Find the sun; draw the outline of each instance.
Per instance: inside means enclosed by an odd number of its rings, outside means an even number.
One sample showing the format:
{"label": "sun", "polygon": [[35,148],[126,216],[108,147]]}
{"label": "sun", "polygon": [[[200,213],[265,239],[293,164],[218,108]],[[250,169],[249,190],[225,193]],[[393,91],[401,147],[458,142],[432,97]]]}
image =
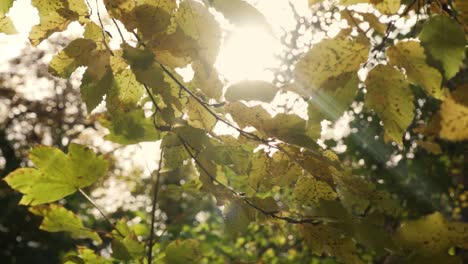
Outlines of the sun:
{"label": "sun", "polygon": [[279,53],[281,48],[281,42],[263,27],[253,25],[238,27],[227,33],[226,37],[222,46],[215,65],[221,75],[231,83],[246,79],[253,80],[260,80],[271,81],[273,78],[273,74],[269,69],[278,67],[279,61],[275,55]]}

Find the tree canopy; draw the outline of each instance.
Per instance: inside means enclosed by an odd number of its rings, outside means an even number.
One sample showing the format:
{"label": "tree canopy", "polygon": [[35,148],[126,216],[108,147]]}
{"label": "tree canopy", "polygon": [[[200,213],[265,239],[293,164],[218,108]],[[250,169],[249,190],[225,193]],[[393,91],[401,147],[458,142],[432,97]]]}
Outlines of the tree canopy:
{"label": "tree canopy", "polygon": [[[93,9],[86,0],[31,0],[41,20],[29,33],[30,44],[37,46],[76,22],[85,30],[81,37],[69,40],[64,48],[54,54],[48,65],[49,75],[68,80],[79,68],[84,69],[78,94],[85,106],[77,110],[81,117],[108,129],[103,139],[121,145],[131,145],[143,142],[159,142],[150,155],[158,164],[148,180],[134,175],[128,188],[150,198],[151,206],[145,211],[126,211],[109,215],[89,196],[89,191],[103,183],[118,164],[108,155],[98,152],[91,146],[68,141],[60,146],[35,145],[30,151],[27,166],[18,169],[18,164],[3,178],[9,187],[22,194],[19,204],[41,219],[40,229],[49,232],[66,232],[75,242],[76,248],[59,254],[63,263],[399,263],[464,263],[468,258],[467,190],[468,138],[468,80],[467,57],[468,5],[465,0],[309,0],[309,16],[300,15],[291,3],[297,28],[282,33],[283,53],[278,55],[285,67],[271,70],[276,76],[271,82],[250,79],[228,84],[218,73],[214,65],[225,36],[223,25],[259,25],[270,34],[276,34],[265,16],[248,0],[104,0],[105,10]],[[338,122],[345,115],[352,116],[349,136],[340,139],[323,138],[324,122]],[[15,0],[0,2],[0,32],[13,35],[17,32],[7,13]],[[109,26],[117,27],[119,34],[112,36],[104,27],[102,16],[109,16]],[[96,208],[101,216],[90,216],[78,200]],[[193,71],[193,78],[186,80],[176,69],[188,67]],[[279,107],[273,105],[274,98],[284,98],[291,103]],[[109,44],[114,38],[121,42],[117,49]],[[302,104],[307,110],[305,116],[297,110]],[[97,14],[98,21],[91,19],[91,13]]]}

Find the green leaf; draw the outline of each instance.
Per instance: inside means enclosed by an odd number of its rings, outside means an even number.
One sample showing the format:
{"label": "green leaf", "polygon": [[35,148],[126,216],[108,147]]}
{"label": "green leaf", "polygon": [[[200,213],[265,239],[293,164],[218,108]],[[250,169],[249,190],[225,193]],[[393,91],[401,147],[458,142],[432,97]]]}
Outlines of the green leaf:
{"label": "green leaf", "polygon": [[81,97],[86,106],[88,113],[91,113],[103,100],[103,98],[111,88],[113,83],[113,76],[112,71],[108,71],[108,73],[100,80],[96,82],[92,76],[91,77],[89,71],[86,71],[83,76],[82,81],[80,88],[81,93]]}
{"label": "green leaf", "polygon": [[74,253],[68,254],[64,258],[63,260],[65,264],[111,264],[114,262],[111,260],[109,260],[102,257],[96,254],[93,250],[83,247],[78,246],[78,254]]}
{"label": "green leaf", "polygon": [[199,263],[199,262],[203,255],[200,247],[200,243],[194,239],[188,239],[184,240],[177,240],[173,241],[166,247],[165,252],[165,263],[170,264],[184,264]]}
{"label": "green leaf", "polygon": [[325,254],[333,256],[341,263],[356,263],[354,264],[365,263],[360,258],[355,243],[351,238],[344,236],[340,230],[328,225],[309,225],[305,224],[299,226],[299,232],[304,238],[306,244],[312,252],[314,254],[318,256]]}
{"label": "green leaf", "polygon": [[446,16],[439,15],[432,17],[424,23],[423,28],[419,36],[423,47],[432,59],[441,64],[446,79],[450,79],[457,74],[463,62],[465,55],[466,36],[462,27],[454,20]]}
{"label": "green leaf", "polygon": [[34,26],[29,34],[29,38],[32,45],[35,46],[39,45],[42,41],[54,33],[65,30],[71,22],[78,20],[83,23],[88,15],[88,8],[83,0],[32,0],[33,6],[37,8],[39,12],[40,21],[39,25]]}
{"label": "green leaf", "polygon": [[399,66],[404,68],[410,82],[420,85],[425,90],[427,94],[439,99],[443,99],[444,95],[441,83],[442,83],[442,77],[439,71],[426,63],[426,57],[424,53],[424,50],[417,41],[408,41],[404,42],[400,42],[396,45],[389,48],[387,52],[391,65]]}
{"label": "green leaf", "polygon": [[402,145],[402,138],[403,134],[411,123],[414,116],[414,112],[413,95],[408,82],[405,78],[404,74],[391,66],[385,65],[378,65],[370,71],[368,76],[365,82],[367,90],[365,101],[365,106],[370,109],[376,112],[384,124],[386,141],[392,140],[401,145]]}
{"label": "green leaf", "polygon": [[302,176],[298,180],[294,189],[294,195],[296,200],[300,206],[311,206],[317,203],[321,200],[334,200],[338,197],[334,190],[326,182],[320,181],[310,176]]}
{"label": "green leaf", "polygon": [[40,146],[33,148],[29,155],[32,162],[36,165],[37,169],[29,168],[21,168],[16,170],[8,175],[5,180],[12,188],[24,194],[19,204],[28,205],[37,205],[55,201],[60,199],[75,192],[80,188],[86,187],[92,184],[107,173],[108,164],[102,157],[98,157],[92,150],[84,146],[76,144],[70,144],[68,155],[55,148],[44,146]]}
{"label": "green leaf", "polygon": [[135,144],[140,142],[155,141],[159,138],[159,132],[155,128],[151,117],[146,118],[143,109],[135,109],[125,113],[119,113],[109,116],[100,118],[99,120],[102,125],[109,129],[110,133],[105,138],[113,142],[121,144]]}
{"label": "green leaf", "polygon": [[274,98],[279,89],[274,85],[268,82],[262,81],[258,81],[244,80],[246,81],[241,81],[230,86],[227,89],[224,96],[225,96],[226,100],[233,102],[233,101],[244,100],[257,100],[265,102],[271,102]]}
{"label": "green leaf", "polygon": [[226,233],[233,237],[237,237],[245,234],[248,228],[249,223],[254,220],[254,216],[251,208],[246,205],[243,201],[238,201],[236,200],[227,205],[223,212],[224,216],[225,228]]}
{"label": "green leaf", "polygon": [[61,206],[55,204],[46,205],[33,207],[29,208],[29,211],[34,214],[44,217],[39,229],[50,232],[69,232],[72,238],[79,239],[88,238],[92,239],[100,244],[102,243],[102,241],[98,234],[92,230],[85,227],[84,226],[81,219],[72,212],[68,210]]}
{"label": "green leaf", "polygon": [[344,38],[336,38],[324,40],[313,46],[297,63],[295,67],[294,75],[300,87],[302,84],[303,95],[310,96],[313,91],[318,89],[325,85],[328,80],[332,78],[336,78],[348,72],[357,72],[361,64],[365,62],[368,58],[369,47],[361,43]]}
{"label": "green leaf", "polygon": [[112,256],[117,259],[127,261],[131,261],[137,259],[141,259],[144,255],[145,251],[145,247],[143,243],[139,241],[136,235],[127,224],[127,222],[125,219],[121,219],[116,223],[115,228],[112,232],[114,238],[112,241]]}
{"label": "green leaf", "polygon": [[384,14],[396,14],[400,7],[400,0],[340,0],[339,4],[346,6],[357,4],[365,3],[369,4],[373,4],[375,8]]}
{"label": "green leaf", "polygon": [[141,84],[137,81],[135,76],[131,69],[126,69],[118,73],[114,74],[113,84],[107,94],[106,101],[106,106],[109,112],[113,115],[114,113],[119,114],[128,112],[136,108],[138,103],[142,98],[144,94],[144,89]]}
{"label": "green leaf", "polygon": [[95,42],[93,40],[80,38],[72,41],[68,46],[55,56],[49,64],[49,72],[56,76],[67,79],[79,66],[83,66],[87,65],[90,61],[94,59],[92,56],[92,51],[97,47]]}
{"label": "green leaf", "polygon": [[[447,222],[444,218],[438,211],[421,219],[403,222],[393,237],[402,248],[412,252],[412,260],[424,260],[429,261],[432,259],[438,259],[440,260],[450,258],[447,251],[452,247],[456,247],[464,249],[468,249],[468,242],[465,235],[468,233],[468,224],[460,222]],[[425,261],[417,262],[418,263],[422,263]]]}

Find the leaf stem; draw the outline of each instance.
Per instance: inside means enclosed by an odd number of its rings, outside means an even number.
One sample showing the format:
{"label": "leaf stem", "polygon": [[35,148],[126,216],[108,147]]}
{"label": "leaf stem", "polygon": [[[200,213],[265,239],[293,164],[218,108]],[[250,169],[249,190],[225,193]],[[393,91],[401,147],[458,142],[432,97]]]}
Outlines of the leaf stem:
{"label": "leaf stem", "polygon": [[78,191],[94,206],[108,223],[114,229],[123,237],[123,235],[110,220],[108,217],[99,207],[93,200],[90,196],[89,196],[80,188],[78,188]]}
{"label": "leaf stem", "polygon": [[151,220],[150,235],[148,244],[147,263],[150,264],[152,263],[152,251],[154,235],[155,219],[155,215],[157,202],[160,183],[160,177],[161,173],[163,156],[164,152],[164,148],[162,146],[161,150],[160,157],[157,170],[156,173],[156,177],[153,192],[153,197],[151,215]]}

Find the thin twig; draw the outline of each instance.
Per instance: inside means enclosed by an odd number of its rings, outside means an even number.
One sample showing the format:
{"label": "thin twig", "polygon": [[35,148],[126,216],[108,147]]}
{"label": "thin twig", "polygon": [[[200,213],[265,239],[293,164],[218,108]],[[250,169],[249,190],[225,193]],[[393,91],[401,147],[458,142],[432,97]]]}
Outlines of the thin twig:
{"label": "thin twig", "polygon": [[116,227],[111,221],[108,217],[99,207],[93,200],[90,196],[89,196],[80,188],[78,188],[79,192],[96,208],[103,217],[109,224],[114,229],[123,237],[123,235]]}
{"label": "thin twig", "polygon": [[159,162],[158,167],[156,173],[156,177],[153,192],[153,197],[151,215],[151,222],[150,235],[148,244],[148,248],[147,263],[150,264],[152,263],[152,251],[154,235],[155,217],[156,208],[158,196],[160,181],[160,177],[161,173],[163,156],[164,152],[164,148],[162,146],[161,150]]}
{"label": "thin twig", "polygon": [[103,22],[102,22],[99,9],[99,5],[97,0],[95,0],[96,6],[96,11],[101,28],[102,38],[103,36],[103,42],[106,48],[110,53],[113,57],[114,55],[114,54],[112,50],[110,48],[107,43],[106,38]]}
{"label": "thin twig", "polygon": [[115,19],[112,17],[112,20],[117,29],[123,43],[127,43],[126,42],[124,38],[120,28],[117,23]]}

